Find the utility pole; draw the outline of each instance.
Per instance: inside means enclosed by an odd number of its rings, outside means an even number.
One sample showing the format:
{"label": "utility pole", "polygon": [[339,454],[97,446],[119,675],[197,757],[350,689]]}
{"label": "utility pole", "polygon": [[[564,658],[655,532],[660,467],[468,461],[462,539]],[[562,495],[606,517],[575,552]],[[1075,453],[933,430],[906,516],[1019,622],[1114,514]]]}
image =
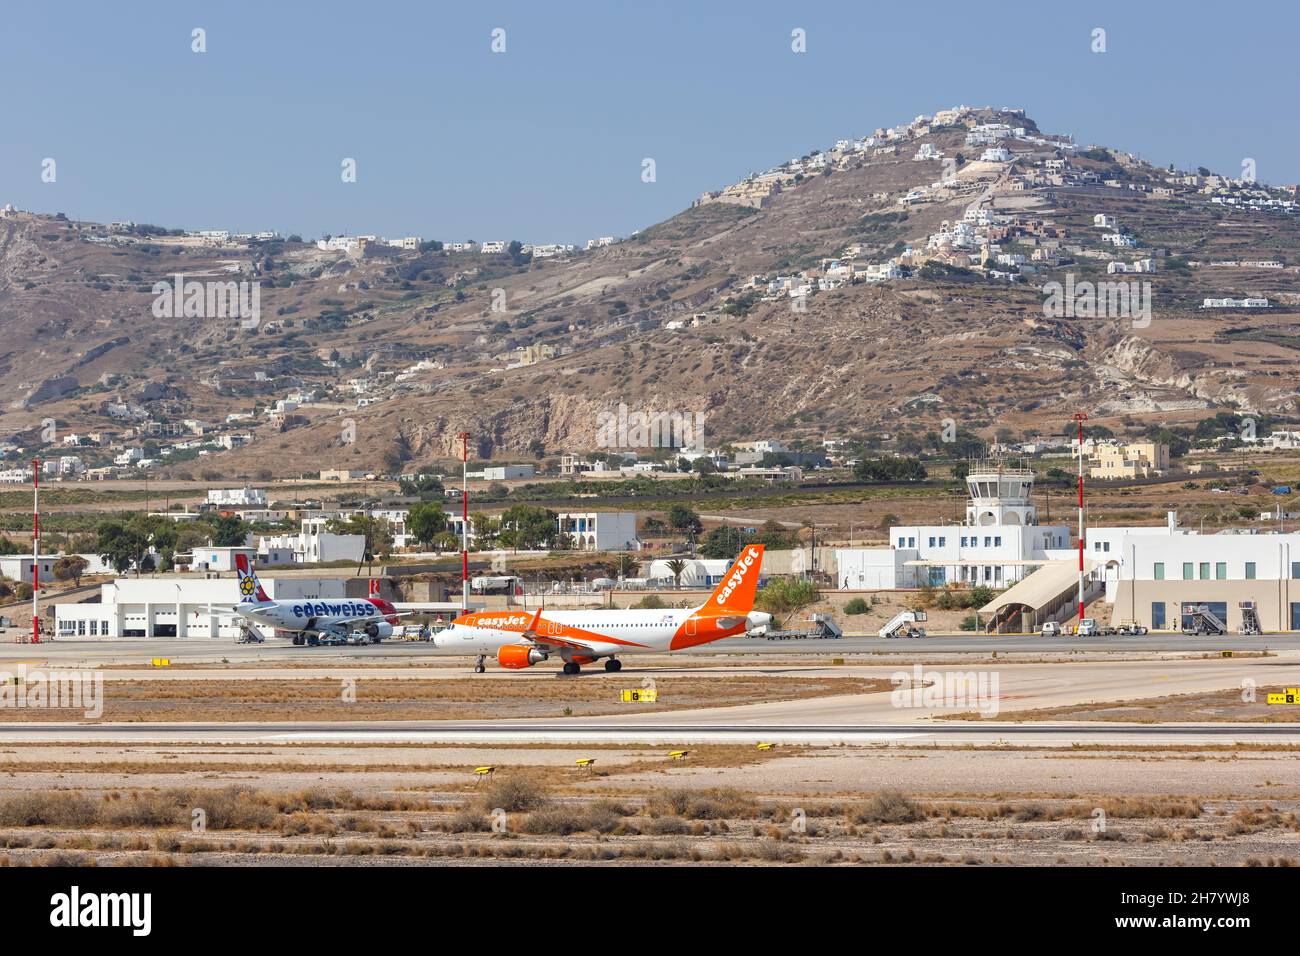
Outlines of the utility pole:
{"label": "utility pole", "polygon": [[1083,454],[1083,422],[1089,417],[1083,412],[1078,412],[1072,418],[1078,425],[1078,442],[1077,446],[1078,460],[1078,609],[1080,626],[1084,618],[1085,610],[1084,581],[1084,542],[1085,536]]}
{"label": "utility pole", "polygon": [[458,435],[462,442],[462,517],[462,613],[468,613],[468,497],[467,474],[468,444],[469,432],[463,432]]}
{"label": "utility pole", "polygon": [[40,546],[39,515],[39,483],[40,463],[39,459],[32,459],[34,500],[33,523],[32,609],[32,632],[31,643],[40,644],[40,629],[38,608],[39,588],[39,568]]}

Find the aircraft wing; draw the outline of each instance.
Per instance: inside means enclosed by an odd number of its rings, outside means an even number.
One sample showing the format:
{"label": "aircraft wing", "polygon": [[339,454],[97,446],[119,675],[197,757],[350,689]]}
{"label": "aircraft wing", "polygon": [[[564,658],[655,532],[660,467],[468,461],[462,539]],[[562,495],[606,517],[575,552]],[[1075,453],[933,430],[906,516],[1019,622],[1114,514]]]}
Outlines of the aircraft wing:
{"label": "aircraft wing", "polygon": [[310,618],[301,630],[308,633],[332,634],[336,633],[346,635],[359,628],[363,628],[369,624],[383,622],[392,617],[407,617],[414,616],[414,612],[403,612],[396,614],[386,614],[378,613],[370,616],[349,618],[324,624],[318,624],[319,618]]}
{"label": "aircraft wing", "polygon": [[544,650],[564,648],[583,650],[591,650],[590,646],[582,642],[547,634],[542,634],[537,631],[541,618],[540,608],[535,614],[533,620],[523,632],[521,636],[523,640],[533,644]]}

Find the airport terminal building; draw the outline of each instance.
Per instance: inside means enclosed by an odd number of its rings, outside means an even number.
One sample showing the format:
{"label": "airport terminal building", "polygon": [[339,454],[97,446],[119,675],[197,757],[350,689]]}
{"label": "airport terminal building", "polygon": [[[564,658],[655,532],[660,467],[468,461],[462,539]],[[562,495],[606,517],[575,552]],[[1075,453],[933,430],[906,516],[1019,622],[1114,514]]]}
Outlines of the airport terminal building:
{"label": "airport terminal building", "polygon": [[[60,603],[55,605],[55,634],[63,638],[236,638],[240,632],[241,619],[226,609],[240,600],[235,577],[159,576],[155,577],[123,578],[102,585],[98,603]],[[309,599],[330,600],[366,596],[366,579],[299,577],[261,577],[262,584],[272,599]]]}
{"label": "airport terminal building", "polygon": [[966,480],[969,497],[964,523],[932,526],[891,526],[889,547],[836,549],[837,586],[841,589],[899,589],[950,585],[983,585],[996,589],[1007,588],[1050,560],[1069,558],[1070,530],[1067,525],[1039,525],[1033,497],[1034,471],[998,462],[975,462]]}
{"label": "airport terminal building", "polygon": [[[1300,631],[1300,533],[1223,533],[1203,535],[1176,529],[1180,533],[1154,534],[1122,534],[1106,583],[1107,598],[1113,602],[1113,622],[1132,620],[1154,630],[1179,630],[1194,606],[1206,606],[1231,632],[1240,633],[1248,611],[1257,615],[1260,628],[1265,632]],[[1121,529],[1138,533],[1149,529]]]}

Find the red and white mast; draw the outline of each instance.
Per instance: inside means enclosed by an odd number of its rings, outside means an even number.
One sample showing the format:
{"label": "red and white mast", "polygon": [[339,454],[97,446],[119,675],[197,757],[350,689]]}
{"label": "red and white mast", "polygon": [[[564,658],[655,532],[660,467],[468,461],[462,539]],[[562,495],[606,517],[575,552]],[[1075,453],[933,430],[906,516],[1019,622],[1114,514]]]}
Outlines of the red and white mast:
{"label": "red and white mast", "polygon": [[463,432],[458,435],[462,442],[462,564],[462,613],[468,613],[468,493],[467,476],[468,444],[469,432]]}
{"label": "red and white mast", "polygon": [[1072,418],[1078,425],[1077,439],[1078,465],[1078,612],[1080,625],[1084,619],[1085,609],[1084,574],[1084,542],[1085,538],[1084,515],[1083,438],[1083,422],[1088,419],[1085,412],[1078,412]]}
{"label": "red and white mast", "polygon": [[40,460],[32,459],[34,500],[33,523],[32,606],[32,628],[31,643],[40,643],[40,631],[38,607],[39,591],[39,558],[40,554],[39,507],[39,484]]}

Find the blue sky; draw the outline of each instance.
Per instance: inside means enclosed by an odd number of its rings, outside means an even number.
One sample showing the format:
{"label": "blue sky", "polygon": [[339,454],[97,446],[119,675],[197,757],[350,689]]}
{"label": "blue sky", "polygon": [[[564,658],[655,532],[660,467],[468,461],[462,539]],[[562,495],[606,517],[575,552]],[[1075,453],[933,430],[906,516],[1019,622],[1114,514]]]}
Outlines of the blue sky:
{"label": "blue sky", "polygon": [[[814,7],[754,0],[517,3],[369,2],[50,2],[0,10],[0,83],[7,94],[0,122],[0,203],[94,220],[130,219],[183,228],[272,229],[312,237],[327,233],[579,242],[601,234],[623,235],[673,214],[702,192],[817,147],[957,104],[1023,106],[1043,129],[1131,150],[1154,162],[1239,175],[1243,158],[1255,158],[1260,181],[1300,182],[1294,45],[1300,14],[1292,4],[1107,3],[879,3],[826,1]],[[194,27],[206,29],[207,53],[190,51]],[[357,182],[341,182],[342,159],[357,160]],[[1106,53],[1090,51],[1093,28],[1106,29]],[[790,51],[794,28],[806,30],[807,53]],[[57,182],[41,183],[41,161],[57,162]],[[491,52],[491,31],[506,30],[506,53]],[[653,157],[658,181],[642,183],[641,163]]]}

